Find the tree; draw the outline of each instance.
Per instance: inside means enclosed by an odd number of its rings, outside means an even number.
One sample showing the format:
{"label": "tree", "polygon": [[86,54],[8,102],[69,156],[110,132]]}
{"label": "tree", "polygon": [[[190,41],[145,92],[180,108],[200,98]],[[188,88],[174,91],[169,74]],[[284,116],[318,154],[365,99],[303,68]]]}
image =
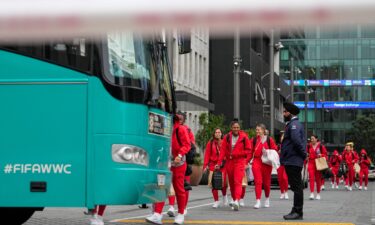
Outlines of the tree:
{"label": "tree", "polygon": [[229,131],[229,127],[226,125],[224,125],[225,118],[224,115],[217,115],[211,114],[203,113],[199,116],[199,120],[200,128],[197,132],[196,137],[196,142],[198,146],[202,149],[205,149],[207,142],[212,138],[212,134],[214,133],[215,128],[219,128],[222,130],[223,134],[227,133]]}
{"label": "tree", "polygon": [[368,116],[362,116],[358,117],[355,121],[352,122],[352,128],[347,132],[347,136],[350,138],[346,141],[353,141],[355,146],[355,148],[358,152],[361,148],[366,149],[367,153],[373,157],[370,158],[374,159],[375,155],[374,146],[375,148],[375,114],[371,114]]}
{"label": "tree", "polygon": [[[204,150],[208,141],[212,138],[212,134],[214,133],[215,128],[220,128],[224,134],[229,133],[230,129],[229,125],[225,125],[224,123],[225,119],[224,115],[217,115],[204,113],[200,115],[199,120],[200,128],[197,133],[196,136],[196,142],[199,147]],[[250,138],[256,136],[255,129],[245,129],[244,131],[247,133]]]}

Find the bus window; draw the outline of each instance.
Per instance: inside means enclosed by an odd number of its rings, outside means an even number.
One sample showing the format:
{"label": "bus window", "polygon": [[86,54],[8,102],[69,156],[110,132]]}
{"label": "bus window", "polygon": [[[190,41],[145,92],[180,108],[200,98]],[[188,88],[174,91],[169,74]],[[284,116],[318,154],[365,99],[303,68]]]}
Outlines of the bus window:
{"label": "bus window", "polygon": [[45,61],[77,70],[87,73],[91,73],[92,70],[90,62],[91,62],[91,54],[89,54],[91,47],[87,42],[85,38],[75,38],[69,41],[64,40],[58,41],[59,40],[42,43],[15,44],[0,47],[7,50]]}
{"label": "bus window", "polygon": [[147,61],[147,56],[148,52],[145,47],[145,42],[139,37],[135,38],[132,32],[115,32],[108,35],[108,54],[109,72],[107,76],[107,79],[115,84],[123,86],[128,86],[140,88],[146,90],[147,84],[150,80],[149,64]]}

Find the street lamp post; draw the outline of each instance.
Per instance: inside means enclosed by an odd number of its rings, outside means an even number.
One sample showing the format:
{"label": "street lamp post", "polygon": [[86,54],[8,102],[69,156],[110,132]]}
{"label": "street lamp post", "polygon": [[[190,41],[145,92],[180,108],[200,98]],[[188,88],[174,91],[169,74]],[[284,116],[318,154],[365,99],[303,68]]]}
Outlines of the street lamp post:
{"label": "street lamp post", "polygon": [[233,56],[234,69],[233,73],[234,77],[234,118],[236,118],[240,121],[240,77],[239,77],[241,70],[241,64],[242,60],[240,54],[240,31],[238,27],[235,32],[234,43],[234,58]]}
{"label": "street lamp post", "polygon": [[304,91],[305,95],[305,99],[304,110],[305,118],[304,122],[305,126],[304,128],[305,130],[305,134],[307,138],[307,120],[308,115],[307,111],[308,107],[307,108],[308,100],[308,93],[309,95],[307,88],[307,80],[305,77],[305,83],[304,81],[305,86],[305,90]]}
{"label": "street lamp post", "polygon": [[294,94],[293,96],[294,90],[294,59],[295,58],[291,57],[290,66],[290,89],[291,101],[293,104],[294,100]]}
{"label": "street lamp post", "polygon": [[270,91],[269,89],[270,95],[270,136],[274,136],[274,46],[274,31],[275,30],[271,29],[270,40],[270,86]]}

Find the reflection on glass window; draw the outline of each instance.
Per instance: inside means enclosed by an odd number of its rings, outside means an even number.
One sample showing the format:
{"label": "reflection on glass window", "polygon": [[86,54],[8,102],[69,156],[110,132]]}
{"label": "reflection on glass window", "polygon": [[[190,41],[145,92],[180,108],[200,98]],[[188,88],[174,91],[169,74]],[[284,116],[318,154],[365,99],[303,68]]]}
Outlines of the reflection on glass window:
{"label": "reflection on glass window", "polygon": [[114,81],[118,84],[122,84],[126,86],[137,86],[141,87],[141,82],[131,82],[124,78],[135,79],[150,80],[149,70],[149,66],[147,62],[146,56],[145,45],[141,38],[135,38],[132,32],[118,32],[116,33],[112,33],[108,35],[109,63],[109,71],[111,75],[115,77]]}
{"label": "reflection on glass window", "polygon": [[172,113],[172,91],[168,59],[165,48],[157,35],[156,35],[145,40],[139,35],[135,34],[132,32],[114,32],[108,35],[108,71],[105,73],[108,80],[117,85],[143,91],[143,102],[151,106],[153,106]]}

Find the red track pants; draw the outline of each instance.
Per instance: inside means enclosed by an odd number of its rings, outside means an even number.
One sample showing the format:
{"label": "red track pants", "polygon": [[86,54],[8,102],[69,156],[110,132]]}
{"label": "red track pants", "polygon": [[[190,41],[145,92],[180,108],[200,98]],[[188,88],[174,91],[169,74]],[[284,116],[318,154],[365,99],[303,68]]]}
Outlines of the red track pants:
{"label": "red track pants", "polygon": [[230,188],[231,194],[234,201],[236,201],[240,200],[242,193],[242,180],[245,173],[245,158],[237,158],[239,159],[234,159],[228,160],[227,159],[225,168],[228,175],[228,177]]}
{"label": "red track pants", "polygon": [[[183,166],[177,167],[171,167],[172,175],[172,183],[175,191],[176,199],[177,197],[178,212],[179,214],[183,214],[186,206],[186,196],[184,186],[184,182],[186,167],[187,167],[186,162]],[[155,210],[153,210],[157,213],[161,214],[164,206],[165,202],[154,203]]]}
{"label": "red track pants", "polygon": [[346,177],[347,175],[345,182],[346,180],[346,185],[349,185],[350,188],[353,184],[355,175],[354,166],[355,165],[351,165],[349,166],[348,164],[348,171]]}
{"label": "red track pants", "polygon": [[334,185],[335,181],[337,186],[339,185],[339,179],[341,179],[337,176],[339,171],[339,167],[333,167],[331,168],[332,172],[333,176],[332,176],[331,180]]}
{"label": "red track pants", "polygon": [[106,205],[97,205],[94,209],[93,213],[96,214],[100,215],[98,216],[103,216],[104,212],[106,208]]}
{"label": "red track pants", "polygon": [[360,186],[362,186],[363,178],[364,175],[364,181],[366,188],[368,184],[368,180],[369,170],[367,169],[363,170],[362,168],[360,171],[359,177],[360,176],[359,178]]}
{"label": "red track pants", "polygon": [[262,187],[263,185],[265,193],[265,197],[268,198],[270,195],[272,166],[268,165],[262,163],[261,158],[254,158],[252,166],[252,170],[254,175],[255,191],[256,198],[257,200],[261,199]]}
{"label": "red track pants", "polygon": [[321,183],[322,179],[321,172],[316,169],[315,161],[311,162],[309,162],[308,167],[309,178],[310,186],[310,192],[313,193],[314,191],[314,185],[316,182],[317,192],[318,193],[320,193],[321,187]]}
{"label": "red track pants", "polygon": [[286,173],[285,168],[283,165],[279,165],[281,166],[277,169],[278,180],[280,188],[281,193],[284,193],[288,191],[288,178]]}

